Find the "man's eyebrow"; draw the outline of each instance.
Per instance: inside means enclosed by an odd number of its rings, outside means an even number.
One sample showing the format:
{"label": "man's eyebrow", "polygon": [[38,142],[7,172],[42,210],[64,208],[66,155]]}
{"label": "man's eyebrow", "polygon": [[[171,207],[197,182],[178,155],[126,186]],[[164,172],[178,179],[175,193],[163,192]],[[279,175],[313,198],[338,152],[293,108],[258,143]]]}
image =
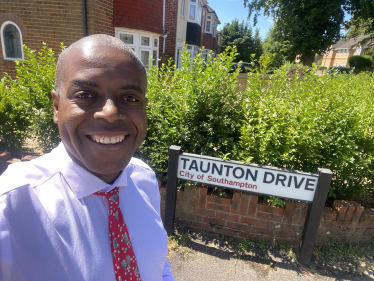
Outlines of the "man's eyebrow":
{"label": "man's eyebrow", "polygon": [[76,79],[71,82],[69,86],[72,87],[79,87],[86,86],[90,87],[99,88],[99,85],[91,81],[82,79]]}
{"label": "man's eyebrow", "polygon": [[132,84],[126,84],[128,85],[124,85],[120,87],[120,89],[125,90],[133,90],[137,91],[141,93],[143,93],[143,91],[140,87],[140,86]]}

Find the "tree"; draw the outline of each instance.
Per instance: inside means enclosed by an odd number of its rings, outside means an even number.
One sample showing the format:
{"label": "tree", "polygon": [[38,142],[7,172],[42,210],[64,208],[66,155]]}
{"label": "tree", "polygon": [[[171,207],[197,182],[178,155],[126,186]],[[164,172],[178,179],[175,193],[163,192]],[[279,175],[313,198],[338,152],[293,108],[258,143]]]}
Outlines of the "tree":
{"label": "tree", "polygon": [[257,18],[261,10],[264,9],[264,15],[268,17],[273,17],[276,23],[275,26],[276,32],[282,37],[284,42],[288,42],[288,57],[294,57],[298,54],[302,54],[302,63],[310,65],[312,64],[315,53],[323,53],[332,43],[340,38],[340,27],[343,23],[344,18],[344,14],[342,6],[342,0],[251,0],[244,0],[244,4],[248,9],[250,18],[254,14],[254,24],[257,24]]}
{"label": "tree", "polygon": [[351,67],[362,68],[367,67],[371,67],[371,66],[373,62],[373,58],[369,55],[363,55],[359,56],[353,56],[348,59],[349,64]]}
{"label": "tree", "polygon": [[225,25],[221,31],[220,31],[223,37],[221,49],[225,49],[227,47],[231,47],[236,46],[239,54],[236,58],[236,61],[243,61],[247,62],[251,61],[251,54],[255,54],[255,59],[259,59],[262,53],[261,39],[259,35],[259,31],[257,28],[253,37],[253,30],[248,24],[243,21],[240,24],[237,18],[230,24]]}

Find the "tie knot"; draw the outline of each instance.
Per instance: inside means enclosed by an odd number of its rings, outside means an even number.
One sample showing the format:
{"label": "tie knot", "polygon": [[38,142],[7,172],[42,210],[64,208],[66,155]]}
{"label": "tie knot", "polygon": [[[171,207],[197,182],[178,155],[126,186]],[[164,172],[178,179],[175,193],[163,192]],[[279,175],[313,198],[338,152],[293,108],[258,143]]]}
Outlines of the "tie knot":
{"label": "tie knot", "polygon": [[114,188],[111,191],[107,192],[102,191],[98,191],[94,193],[93,194],[93,195],[102,196],[106,197],[109,201],[116,202],[118,202],[117,201],[119,197],[119,188],[118,186]]}

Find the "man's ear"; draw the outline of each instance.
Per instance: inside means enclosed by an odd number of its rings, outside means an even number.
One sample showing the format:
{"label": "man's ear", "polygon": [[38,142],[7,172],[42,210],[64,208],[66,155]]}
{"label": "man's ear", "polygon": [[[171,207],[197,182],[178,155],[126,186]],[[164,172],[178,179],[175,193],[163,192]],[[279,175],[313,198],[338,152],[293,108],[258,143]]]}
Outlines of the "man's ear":
{"label": "man's ear", "polygon": [[56,124],[58,124],[58,118],[59,102],[59,96],[55,90],[52,90],[51,93],[53,101],[54,116],[53,119]]}

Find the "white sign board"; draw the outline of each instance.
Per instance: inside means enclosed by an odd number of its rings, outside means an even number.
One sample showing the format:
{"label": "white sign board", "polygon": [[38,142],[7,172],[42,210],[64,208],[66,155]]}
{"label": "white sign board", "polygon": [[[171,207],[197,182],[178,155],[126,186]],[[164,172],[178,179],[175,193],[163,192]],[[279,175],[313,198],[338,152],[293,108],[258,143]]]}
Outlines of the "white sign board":
{"label": "white sign board", "polygon": [[178,165],[178,178],[184,180],[195,181],[211,185],[263,194],[268,195],[304,201],[313,201],[314,196],[318,180],[318,175],[309,173],[285,170],[270,167],[266,168],[254,165],[245,165],[231,161],[224,161],[208,157],[200,157],[189,155],[185,153],[179,156]]}

